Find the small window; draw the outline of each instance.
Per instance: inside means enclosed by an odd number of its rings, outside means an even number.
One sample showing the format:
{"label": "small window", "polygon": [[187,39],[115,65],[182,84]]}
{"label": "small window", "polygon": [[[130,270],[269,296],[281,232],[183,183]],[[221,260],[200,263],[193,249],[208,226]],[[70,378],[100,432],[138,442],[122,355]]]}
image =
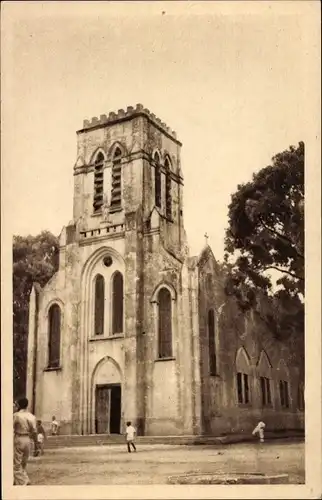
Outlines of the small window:
{"label": "small window", "polygon": [[94,193],[93,208],[94,212],[100,212],[102,208],[103,203],[103,199],[104,193],[103,194],[104,176],[104,158],[103,153],[99,152],[95,160],[94,167]]}
{"label": "small window", "polygon": [[60,308],[58,304],[54,304],[49,308],[48,320],[49,324],[48,325],[48,368],[59,368],[60,364],[61,334],[61,312]]}
{"label": "small window", "polygon": [[118,271],[113,274],[112,280],[112,334],[118,334],[123,333],[123,303],[124,299],[123,294],[123,275]]}
{"label": "small window", "polygon": [[271,406],[271,394],[270,383],[270,379],[266,377],[260,377],[261,392],[262,400],[262,406]]}
{"label": "small window", "polygon": [[102,275],[98,274],[95,279],[95,301],[94,324],[94,335],[104,335],[104,316],[105,294],[105,281]]}
{"label": "small window", "polygon": [[215,320],[213,308],[208,311],[208,335],[209,357],[209,371],[210,375],[214,375],[213,376],[217,374],[216,360],[216,356],[215,333]]}
{"label": "small window", "polygon": [[249,379],[247,374],[242,373],[238,372],[240,373],[237,373],[237,393],[238,403],[241,404],[247,404],[250,402],[249,395]]}
{"label": "small window", "polygon": [[289,408],[289,400],[288,383],[285,381],[279,381],[280,401],[282,409],[283,408]]}
{"label": "small window", "polygon": [[162,287],[158,294],[158,358],[167,358],[172,357],[172,307],[171,300],[172,302],[170,291],[166,288]]}

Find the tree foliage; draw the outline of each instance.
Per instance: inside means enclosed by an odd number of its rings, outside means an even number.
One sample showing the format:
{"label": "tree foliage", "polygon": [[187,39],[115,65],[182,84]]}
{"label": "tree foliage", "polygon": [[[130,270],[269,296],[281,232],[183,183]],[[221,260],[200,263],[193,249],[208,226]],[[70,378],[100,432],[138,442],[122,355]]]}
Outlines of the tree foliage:
{"label": "tree foliage", "polygon": [[[227,292],[237,297],[241,308],[246,309],[255,305],[265,321],[276,331],[291,331],[304,325],[304,308],[303,304],[304,290],[304,143],[300,142],[297,148],[293,146],[273,157],[272,164],[254,174],[251,182],[238,186],[236,193],[232,195],[228,216],[229,222],[225,240],[225,260],[231,269],[230,277],[227,283]],[[272,271],[278,277],[275,289],[272,279]],[[261,305],[258,305],[259,290],[261,298]],[[263,308],[263,300],[267,306]]]}
{"label": "tree foliage", "polygon": [[51,278],[58,268],[58,250],[59,246],[58,239],[48,231],[42,231],[38,236],[14,236],[13,239],[13,364],[14,372],[13,376],[14,386],[14,396],[17,397],[25,392],[26,376],[27,346],[29,303],[29,297],[33,283],[36,282],[43,286]]}

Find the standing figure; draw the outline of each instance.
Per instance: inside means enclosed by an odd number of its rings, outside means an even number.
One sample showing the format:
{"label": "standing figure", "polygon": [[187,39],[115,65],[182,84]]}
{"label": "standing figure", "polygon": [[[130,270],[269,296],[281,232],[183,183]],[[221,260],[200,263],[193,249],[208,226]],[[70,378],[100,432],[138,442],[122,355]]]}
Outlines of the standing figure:
{"label": "standing figure", "polygon": [[260,421],[253,431],[252,434],[254,435],[258,434],[260,439],[261,444],[263,441],[264,443],[264,430],[266,426],[264,422]]}
{"label": "standing figure", "polygon": [[45,454],[44,453],[44,443],[46,436],[46,434],[42,424],[42,422],[41,420],[37,420],[37,448],[36,446],[35,451],[34,455],[36,456]]}
{"label": "standing figure", "polygon": [[13,466],[14,472],[14,485],[30,485],[30,481],[26,469],[27,463],[30,455],[31,443],[30,439],[32,438],[36,448],[37,442],[36,417],[27,410],[29,402],[27,398],[23,398],[18,401],[18,410],[13,415],[14,446],[14,462]]}
{"label": "standing figure", "polygon": [[60,425],[58,421],[57,421],[55,416],[52,417],[51,428],[51,432],[53,436],[58,435],[59,425]]}
{"label": "standing figure", "polygon": [[132,426],[130,421],[128,422],[127,423],[126,432],[127,448],[129,453],[131,453],[131,446],[133,447],[134,451],[136,451],[136,447],[134,443],[134,439],[136,434],[136,429]]}

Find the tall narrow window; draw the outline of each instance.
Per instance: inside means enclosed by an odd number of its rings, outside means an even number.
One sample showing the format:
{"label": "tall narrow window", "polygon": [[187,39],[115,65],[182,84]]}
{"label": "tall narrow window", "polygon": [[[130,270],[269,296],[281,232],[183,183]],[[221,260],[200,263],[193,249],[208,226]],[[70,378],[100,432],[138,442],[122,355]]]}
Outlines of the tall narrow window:
{"label": "tall narrow window", "polygon": [[123,275],[118,271],[113,274],[112,280],[112,334],[123,333]]}
{"label": "tall narrow window", "polygon": [[305,407],[304,392],[304,388],[302,383],[300,383],[298,387],[297,402],[297,406],[300,411],[304,411]]}
{"label": "tall narrow window", "polygon": [[208,335],[209,357],[209,369],[210,375],[216,375],[217,368],[216,365],[216,357],[215,334],[215,320],[213,308],[208,311]]}
{"label": "tall narrow window", "polygon": [[261,390],[262,402],[262,406],[270,406],[271,404],[271,396],[270,383],[270,379],[266,377],[260,377]]}
{"label": "tall narrow window", "polygon": [[121,163],[122,151],[118,148],[116,148],[114,153],[112,169],[112,185],[111,200],[110,211],[116,211],[121,209],[122,189],[122,182]]}
{"label": "tall narrow window", "polygon": [[95,279],[95,301],[94,324],[94,335],[104,335],[104,315],[105,293],[105,281],[102,275],[98,274]]}
{"label": "tall narrow window", "polygon": [[236,373],[237,385],[237,400],[239,404],[250,404],[250,377],[251,369],[248,355],[244,347],[240,347],[237,352],[236,361],[236,367],[237,375]]}
{"label": "tall narrow window", "polygon": [[237,375],[237,393],[238,403],[241,404],[248,404],[249,402],[249,386],[248,375],[243,373],[238,372]]}
{"label": "tall narrow window", "polygon": [[102,207],[103,203],[103,195],[104,173],[104,158],[103,153],[99,152],[95,160],[94,167],[94,198],[93,205],[94,213],[100,211]]}
{"label": "tall narrow window", "polygon": [[48,320],[49,324],[48,325],[48,368],[58,368],[60,365],[60,354],[61,332],[61,312],[60,308],[58,304],[54,304],[49,308]]}
{"label": "tall narrow window", "polygon": [[170,164],[168,159],[165,160],[166,178],[165,194],[166,204],[166,217],[169,219],[173,218],[172,217],[172,206],[171,185],[171,177]]}
{"label": "tall narrow window", "polygon": [[172,302],[170,291],[166,288],[161,288],[158,294],[158,307],[159,311],[158,318],[158,358],[165,358],[172,357],[172,307],[171,300]]}
{"label": "tall narrow window", "polygon": [[158,153],[155,153],[154,157],[155,165],[155,205],[160,208],[161,208],[161,178],[160,163],[160,159]]}
{"label": "tall narrow window", "polygon": [[280,380],[279,382],[280,398],[280,402],[282,407],[285,408],[289,408],[289,400],[288,387],[288,383],[285,381]]}

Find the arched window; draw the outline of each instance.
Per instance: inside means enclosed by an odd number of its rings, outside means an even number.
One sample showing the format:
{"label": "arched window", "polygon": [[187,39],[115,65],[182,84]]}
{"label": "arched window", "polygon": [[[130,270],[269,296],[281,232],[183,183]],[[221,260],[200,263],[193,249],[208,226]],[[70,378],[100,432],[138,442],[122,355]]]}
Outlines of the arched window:
{"label": "arched window", "polygon": [[123,333],[123,278],[122,274],[117,270],[112,277],[112,334]]}
{"label": "arched window", "polygon": [[49,308],[48,319],[48,368],[56,368],[60,367],[60,353],[61,331],[61,312],[60,308],[58,304],[54,304]]}
{"label": "arched window", "polygon": [[155,205],[160,208],[161,208],[161,177],[160,162],[160,158],[157,152],[156,152],[154,156],[154,160],[156,164],[155,167]]}
{"label": "arched window", "polygon": [[101,210],[103,203],[103,195],[104,173],[104,158],[103,153],[99,152],[95,160],[94,167],[94,197],[93,206],[94,212],[98,212]]}
{"label": "arched window", "polygon": [[271,387],[271,382],[272,376],[271,372],[272,368],[267,355],[263,350],[261,352],[258,364],[258,371],[260,378],[261,402],[263,407],[268,406],[272,406]]}
{"label": "arched window", "polygon": [[116,211],[121,209],[122,190],[121,183],[122,185],[121,170],[121,160],[122,154],[121,149],[117,147],[114,152],[112,170],[112,186],[110,212]]}
{"label": "arched window", "polygon": [[236,373],[237,385],[237,400],[239,404],[250,404],[250,377],[251,369],[248,356],[244,348],[242,347],[237,351],[236,362],[236,367],[237,375]]}
{"label": "arched window", "polygon": [[210,375],[217,375],[216,356],[215,332],[215,320],[214,311],[215,310],[211,309],[208,312],[208,335],[209,357],[209,371]]}
{"label": "arched window", "polygon": [[172,206],[171,185],[171,178],[170,163],[167,157],[165,161],[166,177],[166,187],[165,191],[166,207],[166,217],[169,219],[173,218],[172,217]]}
{"label": "arched window", "polygon": [[95,279],[95,300],[94,323],[94,335],[104,335],[104,315],[105,293],[105,281],[102,275],[98,274]]}
{"label": "arched window", "polygon": [[164,287],[159,290],[158,296],[158,358],[167,358],[172,357],[172,300],[170,292],[167,288]]}

